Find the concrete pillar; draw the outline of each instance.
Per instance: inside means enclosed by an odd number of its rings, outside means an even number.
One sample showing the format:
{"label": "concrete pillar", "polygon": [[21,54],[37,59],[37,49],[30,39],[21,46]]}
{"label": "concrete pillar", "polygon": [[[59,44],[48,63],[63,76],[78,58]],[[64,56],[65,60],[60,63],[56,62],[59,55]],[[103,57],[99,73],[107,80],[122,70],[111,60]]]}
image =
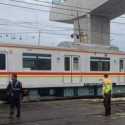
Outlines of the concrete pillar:
{"label": "concrete pillar", "polygon": [[[89,29],[90,25],[90,22],[88,16],[84,16],[86,17],[82,17],[78,19],[75,19],[74,22],[74,42],[76,42],[89,43],[90,41],[89,37],[90,38],[88,35],[90,35],[90,30],[89,32],[90,28]],[[81,36],[81,40],[80,37],[78,37],[80,38],[76,37],[80,35]]]}
{"label": "concrete pillar", "polygon": [[[110,20],[108,18],[100,16],[90,15],[89,14],[83,17],[79,17],[79,19],[75,19],[74,22],[74,41],[76,42],[80,42],[90,44],[95,44],[106,45],[110,45]],[[78,38],[77,35],[79,35],[80,33],[81,38]]]}

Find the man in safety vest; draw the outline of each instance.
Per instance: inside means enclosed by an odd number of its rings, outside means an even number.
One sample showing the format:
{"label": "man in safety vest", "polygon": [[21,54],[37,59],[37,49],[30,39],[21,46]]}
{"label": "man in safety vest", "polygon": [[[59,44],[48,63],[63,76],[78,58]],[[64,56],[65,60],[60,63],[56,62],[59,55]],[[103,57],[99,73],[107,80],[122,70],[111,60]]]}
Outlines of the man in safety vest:
{"label": "man in safety vest", "polygon": [[103,84],[103,92],[104,102],[105,112],[105,116],[107,116],[111,115],[111,99],[112,85],[112,81],[109,77],[108,74],[106,74],[104,75]]}
{"label": "man in safety vest", "polygon": [[20,113],[21,103],[22,87],[22,86],[21,82],[17,80],[17,76],[14,72],[11,76],[11,80],[10,80],[8,85],[7,88],[8,99],[10,106],[10,117],[12,117],[14,113],[14,109],[16,106],[17,112],[17,113],[16,117],[20,117]]}

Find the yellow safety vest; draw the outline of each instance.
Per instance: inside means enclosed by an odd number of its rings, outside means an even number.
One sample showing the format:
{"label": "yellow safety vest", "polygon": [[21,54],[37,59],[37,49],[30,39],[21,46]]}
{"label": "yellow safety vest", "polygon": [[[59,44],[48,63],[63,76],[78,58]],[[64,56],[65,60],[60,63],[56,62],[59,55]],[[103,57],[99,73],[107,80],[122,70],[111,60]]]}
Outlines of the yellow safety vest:
{"label": "yellow safety vest", "polygon": [[112,90],[112,80],[108,78],[106,78],[102,81],[104,82],[103,85],[103,94],[107,94],[111,92]]}

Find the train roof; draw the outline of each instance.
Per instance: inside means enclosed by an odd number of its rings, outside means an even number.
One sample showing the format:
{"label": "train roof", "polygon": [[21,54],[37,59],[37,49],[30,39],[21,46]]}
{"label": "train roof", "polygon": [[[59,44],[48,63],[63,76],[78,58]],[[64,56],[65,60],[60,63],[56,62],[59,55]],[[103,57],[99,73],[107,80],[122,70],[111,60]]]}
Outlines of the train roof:
{"label": "train roof", "polygon": [[1,41],[0,46],[1,47],[12,48],[33,49],[51,50],[52,51],[63,51],[78,52],[93,53],[100,53],[115,54],[113,53],[118,54],[125,54],[125,52],[124,51],[120,51],[117,47],[113,46],[108,46],[94,45],[84,44],[72,42],[63,42],[59,44],[57,45],[59,46],[54,47],[39,45],[24,44],[12,43],[2,43]]}

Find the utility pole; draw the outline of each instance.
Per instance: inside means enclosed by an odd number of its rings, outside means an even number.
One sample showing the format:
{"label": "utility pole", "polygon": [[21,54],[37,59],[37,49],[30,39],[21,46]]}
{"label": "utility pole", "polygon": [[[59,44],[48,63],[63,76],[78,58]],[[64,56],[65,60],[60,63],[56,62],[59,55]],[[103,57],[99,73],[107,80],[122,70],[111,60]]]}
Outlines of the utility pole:
{"label": "utility pole", "polygon": [[79,16],[78,10],[77,9],[77,14],[78,26],[78,30],[79,34],[80,44],[82,41],[81,36],[81,32],[80,27],[81,29],[80,25]]}

